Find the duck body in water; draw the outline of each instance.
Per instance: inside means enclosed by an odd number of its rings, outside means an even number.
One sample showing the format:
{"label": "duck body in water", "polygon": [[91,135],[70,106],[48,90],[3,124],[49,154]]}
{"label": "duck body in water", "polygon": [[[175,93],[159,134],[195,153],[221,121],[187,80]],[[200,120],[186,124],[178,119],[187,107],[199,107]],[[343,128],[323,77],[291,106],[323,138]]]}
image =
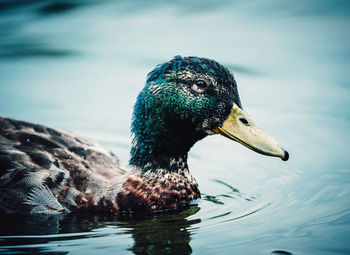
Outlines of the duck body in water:
{"label": "duck body in water", "polygon": [[29,214],[56,214],[74,211],[85,211],[97,213],[113,213],[117,214],[148,213],[181,209],[200,197],[200,193],[197,182],[188,169],[187,160],[189,150],[198,141],[209,135],[220,134],[244,145],[257,152],[287,160],[289,156],[272,138],[260,130],[242,109],[235,79],[230,71],[215,61],[205,58],[177,56],[173,59],[155,68],[148,76],[146,84],[138,97],[135,105],[132,123],[133,144],[131,149],[130,170],[125,169],[113,153],[93,141],[62,130],[50,128],[0,116],[0,211],[6,213]]}

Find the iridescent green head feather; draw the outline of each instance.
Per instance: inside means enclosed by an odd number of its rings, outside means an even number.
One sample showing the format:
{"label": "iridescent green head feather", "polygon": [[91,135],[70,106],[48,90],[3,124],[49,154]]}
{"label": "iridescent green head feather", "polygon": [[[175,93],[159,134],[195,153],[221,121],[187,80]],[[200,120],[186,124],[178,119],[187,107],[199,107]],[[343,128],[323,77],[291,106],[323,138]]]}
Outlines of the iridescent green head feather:
{"label": "iridescent green head feather", "polygon": [[195,57],[182,57],[178,56],[168,62],[156,67],[149,75],[145,86],[138,96],[134,111],[132,126],[132,132],[134,136],[130,164],[149,170],[160,168],[168,168],[168,158],[186,157],[187,153],[194,143],[212,133],[212,130],[221,125],[227,118],[234,104],[241,105],[235,80],[232,74],[229,70],[213,60]]}

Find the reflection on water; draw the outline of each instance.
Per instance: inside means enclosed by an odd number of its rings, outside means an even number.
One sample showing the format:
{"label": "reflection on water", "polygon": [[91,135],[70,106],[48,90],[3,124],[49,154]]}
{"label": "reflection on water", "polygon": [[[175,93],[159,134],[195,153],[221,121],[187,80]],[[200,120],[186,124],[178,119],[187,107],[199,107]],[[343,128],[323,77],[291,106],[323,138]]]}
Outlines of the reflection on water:
{"label": "reflection on water", "polygon": [[[5,253],[8,252],[21,252],[32,253],[49,251],[58,254],[62,249],[62,253],[72,252],[69,247],[61,249],[60,246],[66,246],[67,242],[80,246],[89,246],[82,248],[90,249],[94,249],[102,244],[90,244],[82,243],[78,240],[91,238],[100,239],[104,239],[103,244],[109,239],[118,239],[119,235],[131,235],[134,244],[127,248],[135,254],[191,254],[192,250],[189,244],[191,239],[190,229],[200,222],[200,219],[186,219],[200,210],[195,205],[186,210],[173,215],[160,215],[152,217],[134,218],[121,218],[109,215],[107,216],[83,214],[81,215],[52,216],[44,218],[34,217],[22,218],[14,220],[13,217],[4,216],[0,220],[0,224],[5,227],[1,230],[8,234],[0,238],[0,251]],[[94,231],[102,228],[109,228],[109,231]],[[106,246],[115,246],[112,242]],[[51,245],[54,243],[59,245]]]}
{"label": "reflection on water", "polygon": [[197,207],[192,207],[189,209],[176,215],[165,217],[159,217],[148,220],[131,220],[126,222],[122,222],[119,227],[126,229],[124,233],[131,234],[135,244],[129,249],[136,254],[191,254],[192,250],[189,244],[191,239],[190,229],[200,222],[200,219],[194,219],[188,220],[187,217],[196,213],[200,209]]}
{"label": "reflection on water", "polygon": [[190,152],[189,166],[200,186],[202,198],[198,205],[179,213],[141,218],[124,219],[108,216],[72,215],[56,218],[29,218],[0,216],[0,253],[15,252],[65,254],[291,254],[350,254],[350,159],[348,155],[350,120],[350,91],[349,86],[350,44],[350,2],[345,0],[297,1],[246,1],[240,0],[196,1],[129,1],[123,0],[102,2],[90,0],[40,1],[13,0],[0,2],[0,114],[15,118],[70,130],[93,138],[111,149],[125,164],[128,160],[130,145],[129,129],[131,112],[137,94],[143,85],[146,74],[156,65],[176,55],[196,55],[216,59],[235,73],[243,105],[261,127],[270,133],[287,148],[291,156],[290,161],[285,162],[255,154],[239,145],[220,137],[212,136],[196,144]]}

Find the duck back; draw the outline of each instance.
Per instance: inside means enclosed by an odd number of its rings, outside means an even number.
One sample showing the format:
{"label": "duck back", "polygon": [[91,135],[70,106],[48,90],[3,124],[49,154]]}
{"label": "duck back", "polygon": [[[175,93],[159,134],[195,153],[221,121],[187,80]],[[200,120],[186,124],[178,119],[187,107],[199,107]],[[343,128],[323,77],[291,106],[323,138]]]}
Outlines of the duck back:
{"label": "duck back", "polygon": [[[91,207],[96,206],[95,202],[107,197],[115,197],[124,180],[125,171],[120,165],[118,158],[112,153],[97,143],[69,132],[0,116],[0,212],[29,214],[40,213],[52,214],[82,207]],[[114,206],[105,201],[106,206]],[[86,194],[94,194],[93,197]]]}

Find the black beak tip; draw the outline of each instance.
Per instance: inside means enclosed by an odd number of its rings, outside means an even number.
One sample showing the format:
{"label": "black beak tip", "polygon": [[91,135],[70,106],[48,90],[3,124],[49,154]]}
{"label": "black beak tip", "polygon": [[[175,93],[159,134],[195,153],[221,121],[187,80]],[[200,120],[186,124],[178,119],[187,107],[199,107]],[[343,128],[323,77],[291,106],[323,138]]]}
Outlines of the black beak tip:
{"label": "black beak tip", "polygon": [[282,149],[284,153],[284,157],[282,159],[283,161],[287,161],[289,158],[289,154],[286,150]]}

